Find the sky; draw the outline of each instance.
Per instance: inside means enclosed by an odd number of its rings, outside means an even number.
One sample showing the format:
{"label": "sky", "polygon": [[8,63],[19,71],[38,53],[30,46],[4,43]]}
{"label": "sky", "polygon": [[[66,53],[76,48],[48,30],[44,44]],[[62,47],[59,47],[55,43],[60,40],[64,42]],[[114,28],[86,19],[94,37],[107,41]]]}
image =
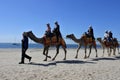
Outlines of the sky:
{"label": "sky", "polygon": [[54,22],[57,20],[60,26],[60,30],[64,39],[65,39],[66,43],[73,43],[73,41],[65,38],[67,34],[72,34],[72,33],[78,38],[80,38],[83,33],[87,31],[91,24],[94,30],[94,34],[95,38],[100,37],[104,38],[103,37],[104,33],[106,30],[111,30],[113,33],[113,37],[119,38],[117,39],[120,40],[120,0],[0,0],[0,43],[7,42],[21,42],[22,37],[22,33],[25,31],[29,31],[32,30],[34,34],[38,37],[42,37],[44,35],[46,28],[47,30],[46,24],[49,23],[50,23],[52,29],[55,27]]}

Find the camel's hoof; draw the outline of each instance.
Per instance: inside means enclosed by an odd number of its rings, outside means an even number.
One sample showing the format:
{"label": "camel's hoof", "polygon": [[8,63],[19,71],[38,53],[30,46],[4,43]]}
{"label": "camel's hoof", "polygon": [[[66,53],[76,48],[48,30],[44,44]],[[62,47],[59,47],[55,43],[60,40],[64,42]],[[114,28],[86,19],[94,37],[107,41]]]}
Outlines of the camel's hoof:
{"label": "camel's hoof", "polygon": [[62,59],[65,60],[66,60],[66,58]]}
{"label": "camel's hoof", "polygon": [[47,57],[51,59],[51,56],[47,56]]}
{"label": "camel's hoof", "polygon": [[44,61],[47,61],[47,59],[44,59]]}
{"label": "camel's hoof", "polygon": [[54,61],[56,59],[54,58],[51,60]]}
{"label": "camel's hoof", "polygon": [[75,56],[76,59],[79,57]]}
{"label": "camel's hoof", "polygon": [[86,59],[88,57],[86,56],[83,58]]}

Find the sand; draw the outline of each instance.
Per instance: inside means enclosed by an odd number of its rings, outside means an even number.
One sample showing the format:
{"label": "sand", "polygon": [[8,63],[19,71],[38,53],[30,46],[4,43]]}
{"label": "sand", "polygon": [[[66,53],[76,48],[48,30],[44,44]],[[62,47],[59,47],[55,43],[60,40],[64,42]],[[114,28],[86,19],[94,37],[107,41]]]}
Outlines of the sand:
{"label": "sand", "polygon": [[[63,59],[64,57],[64,53],[62,49],[60,49],[60,52],[55,61],[51,61],[51,59],[48,59],[48,61],[43,61],[45,57],[42,53],[43,50],[41,49],[28,49],[27,54],[31,56],[32,56],[31,64],[26,58],[25,63],[26,64],[17,64],[20,62],[21,56],[21,49],[0,49],[0,80],[120,80],[120,53],[119,55],[117,51],[116,54],[116,56],[112,55],[110,56],[112,57],[108,57],[107,52],[105,52],[105,56],[104,57],[100,57],[102,56],[102,49],[98,49],[98,58],[95,58],[95,52],[93,49],[90,58],[86,59],[84,59],[84,51],[82,48],[79,52],[79,54],[78,59],[75,59],[76,49],[67,49],[67,60],[64,61]],[[49,50],[49,54],[52,58],[55,55],[56,51],[55,49],[51,49]]]}

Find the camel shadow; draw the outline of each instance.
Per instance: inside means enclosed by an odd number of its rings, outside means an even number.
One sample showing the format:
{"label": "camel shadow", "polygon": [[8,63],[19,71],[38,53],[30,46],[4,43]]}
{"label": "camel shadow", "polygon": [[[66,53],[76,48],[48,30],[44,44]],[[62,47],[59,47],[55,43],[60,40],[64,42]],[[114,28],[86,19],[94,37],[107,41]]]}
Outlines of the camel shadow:
{"label": "camel shadow", "polygon": [[86,61],[74,60],[66,60],[62,61],[57,61],[46,63],[39,63],[33,62],[26,64],[28,65],[32,65],[43,66],[47,66],[45,67],[50,66],[57,66],[55,65],[63,63],[66,64],[85,64],[86,63],[95,64],[95,62]]}
{"label": "camel shadow", "polygon": [[120,56],[117,56],[114,58],[119,59],[120,59]]}
{"label": "camel shadow", "polygon": [[105,58],[98,58],[92,59],[92,61],[96,61],[103,60],[118,60],[115,58],[109,58],[103,57]]}

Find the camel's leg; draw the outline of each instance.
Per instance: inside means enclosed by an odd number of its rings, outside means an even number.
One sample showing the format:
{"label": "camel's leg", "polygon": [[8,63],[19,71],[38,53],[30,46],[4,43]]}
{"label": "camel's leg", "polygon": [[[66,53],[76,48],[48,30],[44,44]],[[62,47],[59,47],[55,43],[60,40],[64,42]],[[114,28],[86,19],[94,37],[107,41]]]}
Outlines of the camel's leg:
{"label": "camel's leg", "polygon": [[46,57],[44,60],[45,61],[47,61],[47,57],[50,58],[52,57],[47,55],[49,54],[48,53],[49,47],[50,46],[46,47],[46,55],[45,53]]}
{"label": "camel's leg", "polygon": [[44,47],[43,54],[43,55],[47,55],[45,54],[46,48],[46,47]]}
{"label": "camel's leg", "polygon": [[64,59],[62,60],[66,60],[66,54],[67,52],[65,47],[63,47],[63,48],[65,55]]}
{"label": "camel's leg", "polygon": [[51,58],[51,56],[46,55],[47,52],[46,51],[48,47],[44,47],[43,54],[44,55],[48,57],[49,58]]}
{"label": "camel's leg", "polygon": [[85,48],[85,54],[84,59],[88,58],[87,57],[86,52],[87,54],[87,49],[86,51],[87,47],[86,45]]}
{"label": "camel's leg", "polygon": [[113,51],[113,55],[117,55],[115,54],[116,52],[116,48],[114,48]]}
{"label": "camel's leg", "polygon": [[118,49],[118,54],[120,54],[119,51],[119,45],[117,49]]}
{"label": "camel's leg", "polygon": [[59,47],[61,46],[56,46],[57,50],[56,48],[57,51],[56,54],[52,60],[56,60],[55,59],[59,52]]}
{"label": "camel's leg", "polygon": [[46,55],[45,53],[46,57],[44,60],[45,61],[47,61],[48,51],[48,49],[50,48],[46,47]]}
{"label": "camel's leg", "polygon": [[110,48],[110,52],[109,52],[108,56],[111,56],[112,48]]}
{"label": "camel's leg", "polygon": [[77,54],[76,54],[75,58],[78,58],[78,53],[81,47],[81,45],[79,45],[77,50]]}
{"label": "camel's leg", "polygon": [[90,45],[89,47],[90,51],[89,49],[89,54],[87,58],[89,58],[91,53],[91,50],[92,46]]}
{"label": "camel's leg", "polygon": [[110,54],[109,48],[108,47],[107,49],[108,57]]}
{"label": "camel's leg", "polygon": [[89,58],[91,53],[92,45],[89,46],[90,49],[88,57]]}
{"label": "camel's leg", "polygon": [[94,46],[95,51],[96,53],[96,57],[98,57],[97,50],[96,46]]}
{"label": "camel's leg", "polygon": [[102,57],[104,57],[105,48],[103,46],[103,53]]}

